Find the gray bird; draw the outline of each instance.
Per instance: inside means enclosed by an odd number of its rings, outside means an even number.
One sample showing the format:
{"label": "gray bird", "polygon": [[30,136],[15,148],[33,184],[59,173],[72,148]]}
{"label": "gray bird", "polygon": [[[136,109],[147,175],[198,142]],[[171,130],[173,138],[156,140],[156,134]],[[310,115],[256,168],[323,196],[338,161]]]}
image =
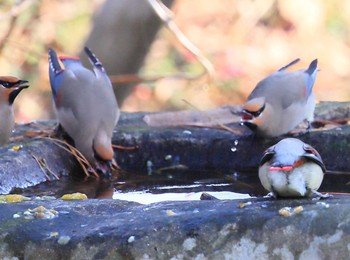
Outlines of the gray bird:
{"label": "gray bird", "polygon": [[[66,132],[73,140],[75,146],[95,168],[103,173],[109,172],[111,164],[114,160],[114,153],[111,141],[113,130],[118,121],[120,113],[118,106],[110,80],[101,63],[89,48],[85,47],[85,52],[93,66],[93,72],[83,66],[79,58],[67,56],[61,56],[58,58],[56,53],[53,49],[49,49],[49,73],[56,114],[60,124]],[[59,60],[63,63],[64,69],[60,66]]]}
{"label": "gray bird", "polygon": [[286,133],[293,129],[306,119],[308,122],[308,130],[310,127],[310,122],[312,122],[314,117],[315,101],[315,97],[312,91],[318,70],[317,65],[317,59],[313,60],[307,69],[290,72],[286,72],[285,70],[299,61],[301,59],[297,59],[260,81],[252,92],[248,97],[247,102],[243,105],[241,122],[261,136],[270,137],[278,136]]}
{"label": "gray bird", "polygon": [[13,103],[18,94],[24,89],[29,87],[28,81],[24,80],[19,80],[18,78],[10,76],[0,76],[0,135],[0,146],[8,142],[13,130],[15,122],[14,120]]}
{"label": "gray bird", "polygon": [[264,188],[269,191],[273,197],[307,197],[313,195],[313,194],[322,197],[327,197],[317,191],[321,184],[326,170],[320,155],[313,147],[295,138],[286,138],[267,149],[261,159],[259,169],[259,178]]}

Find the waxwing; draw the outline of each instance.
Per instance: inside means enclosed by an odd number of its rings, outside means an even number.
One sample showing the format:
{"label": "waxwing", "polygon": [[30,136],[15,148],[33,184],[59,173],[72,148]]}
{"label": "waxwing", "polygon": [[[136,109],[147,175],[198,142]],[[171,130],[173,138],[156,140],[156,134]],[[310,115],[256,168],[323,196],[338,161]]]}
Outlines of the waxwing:
{"label": "waxwing", "polygon": [[[62,56],[58,58],[56,53],[53,49],[49,49],[49,70],[50,82],[53,96],[56,115],[60,124],[69,136],[73,139],[75,147],[82,153],[95,169],[99,170],[103,173],[109,173],[111,164],[114,160],[114,154],[111,141],[113,130],[117,123],[120,113],[110,80],[101,63],[89,48],[85,47],[85,52],[93,66],[93,72],[83,66],[78,57]],[[60,65],[59,60],[64,64],[64,70]]]}
{"label": "waxwing", "polygon": [[19,80],[18,78],[10,76],[0,76],[0,135],[0,146],[8,142],[15,124],[14,120],[13,103],[18,94],[25,88],[29,88],[28,81],[24,80]]}
{"label": "waxwing", "polygon": [[326,169],[318,152],[311,146],[295,138],[286,138],[277,143],[276,145],[272,146],[265,151],[261,159],[259,167],[259,177],[262,184],[265,189],[271,192],[270,194],[274,197],[307,197],[314,194],[320,197],[326,197],[317,191],[322,182]]}
{"label": "waxwing", "polygon": [[312,91],[318,69],[317,68],[317,59],[313,60],[308,68],[309,69],[290,72],[286,72],[285,70],[299,61],[301,59],[297,59],[260,81],[252,92],[248,97],[247,101],[243,106],[241,122],[261,136],[270,137],[278,136],[284,134],[293,129],[306,119],[308,123],[308,129],[310,128],[310,124],[313,120],[315,105],[315,97]]}

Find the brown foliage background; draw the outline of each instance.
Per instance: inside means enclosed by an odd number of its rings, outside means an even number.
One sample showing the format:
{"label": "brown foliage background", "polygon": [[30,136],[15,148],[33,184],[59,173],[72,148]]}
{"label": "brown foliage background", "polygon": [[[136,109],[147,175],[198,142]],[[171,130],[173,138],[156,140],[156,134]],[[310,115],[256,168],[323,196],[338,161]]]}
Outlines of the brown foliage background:
{"label": "brown foliage background", "polygon": [[[202,78],[194,81],[169,77],[157,81],[138,84],[124,103],[122,111],[148,111],[189,109],[183,98],[200,109],[208,109],[229,104],[241,104],[259,80],[298,57],[302,59],[293,69],[305,69],[314,58],[318,58],[320,71],[314,89],[318,100],[335,100],[342,101],[349,100],[350,88],[350,57],[349,38],[350,16],[350,1],[305,0],[270,0],[258,1],[248,0],[242,1],[236,0],[177,0],[173,9],[175,22],[188,38],[199,47],[215,67],[215,79],[207,86]],[[103,2],[102,0],[43,0],[39,1],[31,0],[14,1],[6,0],[0,2],[0,74],[17,76],[30,81],[31,87],[21,93],[15,103],[17,121],[26,121],[53,118],[50,88],[48,78],[47,49],[54,46],[60,53],[73,55],[79,53],[90,30],[93,15]],[[181,72],[191,76],[201,75],[203,69],[194,56],[179,45],[173,35],[163,28],[154,44],[140,73],[145,77],[172,75]]]}

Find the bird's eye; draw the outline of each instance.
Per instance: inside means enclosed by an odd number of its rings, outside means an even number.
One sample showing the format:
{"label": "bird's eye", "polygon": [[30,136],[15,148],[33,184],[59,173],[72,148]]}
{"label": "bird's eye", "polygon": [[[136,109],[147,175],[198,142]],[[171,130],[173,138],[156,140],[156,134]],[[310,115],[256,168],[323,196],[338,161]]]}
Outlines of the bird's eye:
{"label": "bird's eye", "polygon": [[304,146],[304,149],[306,153],[312,154],[316,156],[318,156],[318,154],[316,150],[310,147],[306,146]]}
{"label": "bird's eye", "polygon": [[10,83],[5,81],[1,81],[0,83],[0,87],[1,86],[5,88],[10,88],[11,86],[11,84]]}
{"label": "bird's eye", "polygon": [[243,110],[243,113],[249,114],[253,116],[253,117],[257,117],[263,112],[265,108],[265,103],[259,110],[255,111]]}

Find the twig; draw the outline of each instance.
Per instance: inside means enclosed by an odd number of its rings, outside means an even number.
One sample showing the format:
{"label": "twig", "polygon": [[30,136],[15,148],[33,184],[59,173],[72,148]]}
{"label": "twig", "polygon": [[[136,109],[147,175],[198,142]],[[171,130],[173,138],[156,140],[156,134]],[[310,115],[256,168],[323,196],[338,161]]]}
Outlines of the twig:
{"label": "twig", "polygon": [[[33,137],[35,137],[34,136],[39,139],[44,139],[52,141],[56,145],[74,156],[80,165],[84,172],[84,173],[87,177],[91,176],[88,170],[87,169],[88,166],[96,178],[99,178],[99,175],[80,151],[73,146],[66,142],[66,141],[52,137],[51,135],[54,131],[49,130],[44,126],[37,124],[41,129],[43,129],[38,132],[34,133],[32,133],[28,136]],[[57,179],[58,177],[48,168],[47,168],[49,172],[53,174]]]}
{"label": "twig", "polygon": [[29,7],[36,0],[22,0],[20,1],[15,1],[15,3],[13,7],[5,14],[1,15],[0,20],[0,21],[3,20],[9,19],[10,17],[17,16],[25,9]]}
{"label": "twig", "polygon": [[0,56],[6,43],[11,34],[15,28],[15,26],[18,16],[22,10],[23,10],[29,6],[33,0],[24,0],[22,1],[15,1],[15,4],[8,13],[7,15],[3,15],[0,19],[0,21],[3,19],[10,19],[10,23],[8,28],[3,38],[0,42]]}
{"label": "twig", "polygon": [[202,53],[184,34],[178,27],[174,21],[172,17],[172,12],[159,0],[148,0],[149,3],[158,16],[164,23],[170,31],[174,34],[176,38],[182,45],[186,49],[194,55],[204,68],[207,74],[207,82],[209,86],[214,79],[215,69],[211,63]]}
{"label": "twig", "polygon": [[45,171],[45,169],[50,173],[57,179],[55,180],[59,180],[60,178],[48,167],[46,162],[45,159],[39,159],[33,154],[31,154],[32,156],[36,161],[43,172],[47,178],[49,180],[48,176]]}
{"label": "twig", "polygon": [[11,18],[9,27],[8,28],[8,29],[3,38],[0,42],[0,56],[6,43],[7,38],[8,39],[15,27],[16,22],[17,18],[17,15],[13,15]]}
{"label": "twig", "polygon": [[48,172],[51,174],[58,180],[60,179],[48,166],[45,159],[44,158],[40,160],[40,161]]}
{"label": "twig", "polygon": [[[86,166],[90,168],[91,171],[97,179],[99,176],[98,174],[91,165],[88,160],[84,157],[82,153],[73,146],[69,144],[65,141],[56,138],[50,137],[38,137],[41,138],[46,139],[52,141],[59,147],[63,149],[74,156],[77,160],[78,162],[81,166],[84,172],[87,177],[90,177],[90,175],[86,167]],[[67,146],[68,148],[64,147]]]}
{"label": "twig", "polygon": [[121,150],[134,150],[138,149],[138,146],[125,147],[125,146],[118,145],[112,144],[112,148],[113,148]]}
{"label": "twig", "polygon": [[[217,122],[213,117],[208,114],[204,112],[205,115],[212,121],[217,124],[221,128],[230,132],[234,134],[237,134],[237,132],[221,123]],[[201,111],[197,108],[192,104],[188,101],[184,99],[183,100],[184,102],[193,108],[197,111]]]}
{"label": "twig", "polygon": [[45,176],[47,180],[50,180],[49,176],[46,174],[46,172],[43,167],[39,159],[33,154],[31,154],[31,155],[37,163],[39,167]]}

